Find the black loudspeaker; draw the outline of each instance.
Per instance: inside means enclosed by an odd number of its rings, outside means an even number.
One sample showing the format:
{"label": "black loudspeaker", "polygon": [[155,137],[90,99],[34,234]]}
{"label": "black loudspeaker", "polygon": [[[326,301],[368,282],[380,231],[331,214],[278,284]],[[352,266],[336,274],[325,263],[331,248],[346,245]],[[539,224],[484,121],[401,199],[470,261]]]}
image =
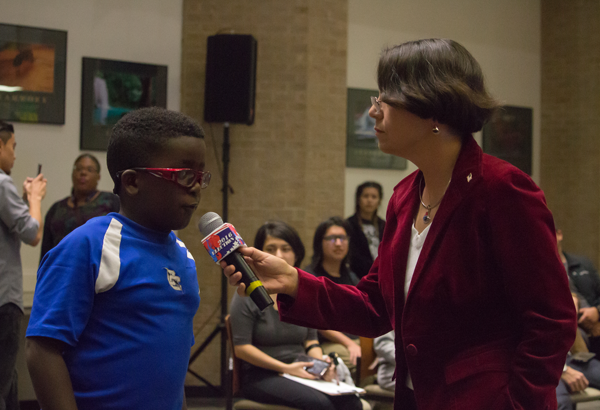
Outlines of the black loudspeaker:
{"label": "black loudspeaker", "polygon": [[225,34],[208,37],[207,46],[204,109],[204,121],[209,122],[219,122],[242,123],[250,125],[254,122],[255,101],[256,65],[257,43],[252,35],[241,35]]}

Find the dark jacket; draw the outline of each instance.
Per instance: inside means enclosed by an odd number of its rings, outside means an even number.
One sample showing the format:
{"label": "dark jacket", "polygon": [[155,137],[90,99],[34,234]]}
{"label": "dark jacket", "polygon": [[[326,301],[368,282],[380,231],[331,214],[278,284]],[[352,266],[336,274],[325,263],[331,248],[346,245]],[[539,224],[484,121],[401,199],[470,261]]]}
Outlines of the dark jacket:
{"label": "dark jacket", "polygon": [[575,340],[576,314],[563,266],[558,256],[553,218],[546,205],[543,193],[528,176],[510,164],[485,154],[471,137],[464,144],[453,171],[452,178],[432,224],[415,268],[408,296],[404,298],[404,284],[412,225],[419,206],[419,183],[423,177],[420,171],[413,172],[396,186],[386,214],[386,227],[378,256],[369,274],[355,287],[337,285],[300,271],[296,299],[279,294],[280,314],[284,320],[304,326],[333,329],[369,337],[375,337],[396,329],[396,409],[403,409],[401,394],[409,369],[419,410],[467,409],[472,410],[549,410],[557,407],[555,390],[560,378],[567,353]]}
{"label": "dark jacket", "polygon": [[575,287],[579,295],[580,295],[592,306],[600,308],[600,277],[592,262],[587,258],[582,256],[564,253],[567,260],[568,272],[571,282]]}
{"label": "dark jacket", "polygon": [[[350,217],[347,220],[351,228],[350,235],[349,251],[350,267],[353,272],[360,278],[367,275],[374,261],[372,257],[367,239],[361,227],[358,214],[355,214]],[[385,221],[377,216],[379,240],[382,241],[385,224]]]}

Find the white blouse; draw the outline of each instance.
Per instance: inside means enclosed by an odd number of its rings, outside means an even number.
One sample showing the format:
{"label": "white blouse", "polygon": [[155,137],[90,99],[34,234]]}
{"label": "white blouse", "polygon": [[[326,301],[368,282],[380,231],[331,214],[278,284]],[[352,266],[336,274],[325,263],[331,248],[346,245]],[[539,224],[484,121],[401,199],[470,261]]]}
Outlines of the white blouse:
{"label": "white blouse", "polygon": [[[406,300],[416,265],[431,225],[430,224],[419,234],[413,223],[411,231],[411,238],[406,270],[404,290],[405,300]],[[410,373],[407,373],[406,386],[412,390],[414,390]]]}

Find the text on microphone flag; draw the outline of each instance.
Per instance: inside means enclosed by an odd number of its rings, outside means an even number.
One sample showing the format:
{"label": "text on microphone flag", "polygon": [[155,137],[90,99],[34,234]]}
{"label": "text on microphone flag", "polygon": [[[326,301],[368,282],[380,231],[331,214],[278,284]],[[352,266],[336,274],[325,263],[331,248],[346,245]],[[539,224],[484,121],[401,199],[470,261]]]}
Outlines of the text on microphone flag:
{"label": "text on microphone flag", "polygon": [[217,263],[238,248],[246,244],[231,224],[225,223],[218,228],[203,239],[202,242],[204,246],[215,263]]}

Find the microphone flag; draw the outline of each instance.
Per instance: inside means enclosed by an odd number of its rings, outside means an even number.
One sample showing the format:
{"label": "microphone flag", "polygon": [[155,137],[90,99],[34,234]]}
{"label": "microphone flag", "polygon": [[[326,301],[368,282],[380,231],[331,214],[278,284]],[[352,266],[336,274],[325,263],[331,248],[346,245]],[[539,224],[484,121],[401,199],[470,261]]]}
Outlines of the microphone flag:
{"label": "microphone flag", "polygon": [[203,245],[215,263],[219,263],[223,259],[240,247],[246,245],[240,235],[239,235],[232,224],[224,223],[201,240]]}

